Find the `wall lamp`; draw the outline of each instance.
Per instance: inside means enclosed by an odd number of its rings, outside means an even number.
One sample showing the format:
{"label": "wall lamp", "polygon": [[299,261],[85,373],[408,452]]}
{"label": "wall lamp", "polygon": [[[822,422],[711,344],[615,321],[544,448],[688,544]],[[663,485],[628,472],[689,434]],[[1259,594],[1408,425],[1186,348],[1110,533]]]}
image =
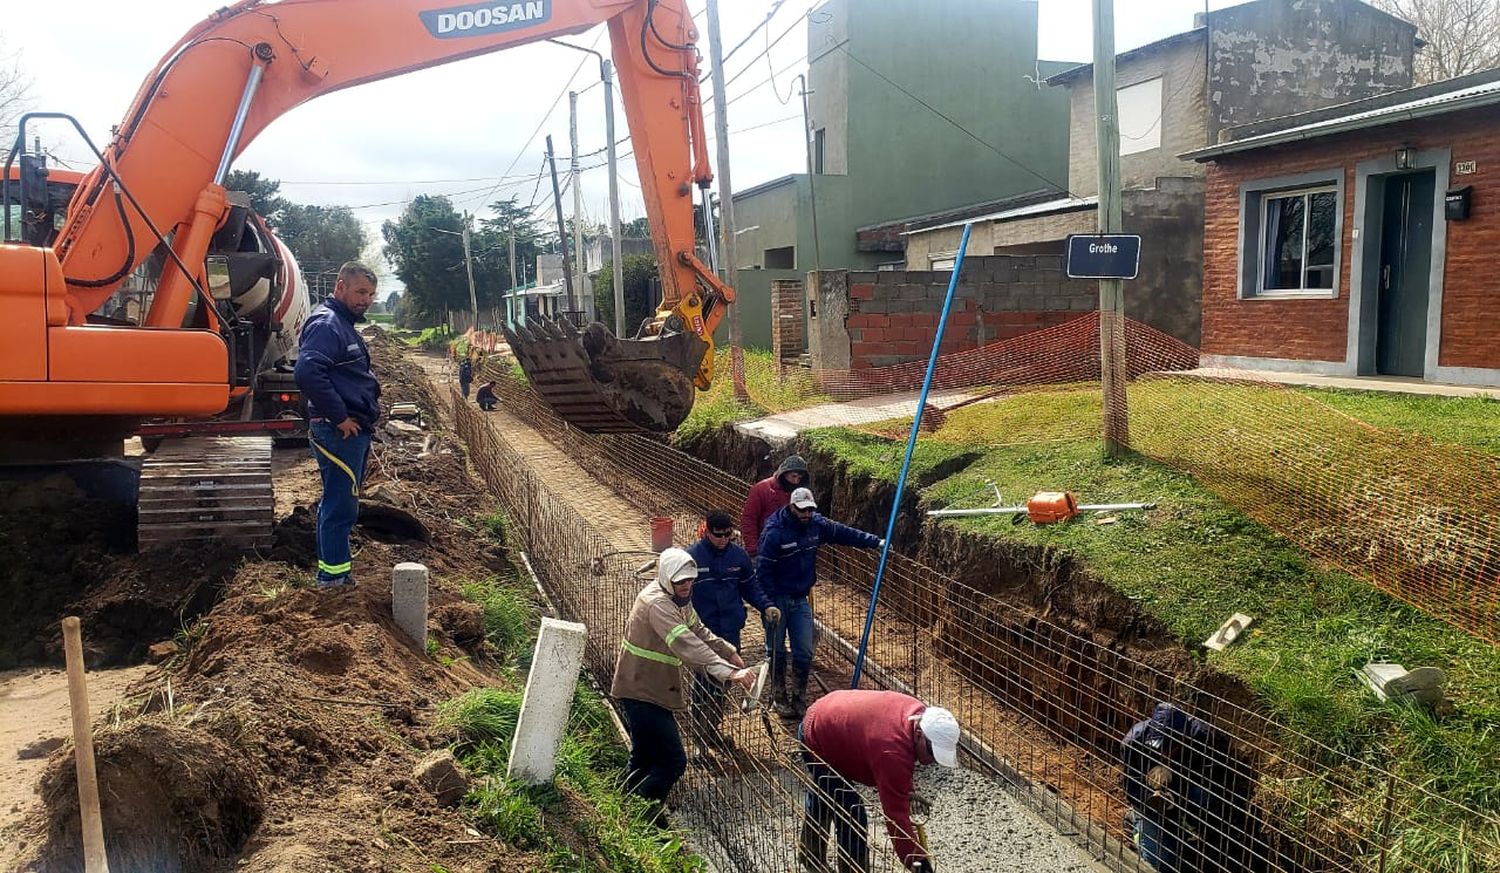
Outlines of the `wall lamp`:
{"label": "wall lamp", "polygon": [[1403,145],[1395,151],[1396,168],[1400,170],[1409,170],[1414,168],[1417,160],[1417,149],[1407,145]]}

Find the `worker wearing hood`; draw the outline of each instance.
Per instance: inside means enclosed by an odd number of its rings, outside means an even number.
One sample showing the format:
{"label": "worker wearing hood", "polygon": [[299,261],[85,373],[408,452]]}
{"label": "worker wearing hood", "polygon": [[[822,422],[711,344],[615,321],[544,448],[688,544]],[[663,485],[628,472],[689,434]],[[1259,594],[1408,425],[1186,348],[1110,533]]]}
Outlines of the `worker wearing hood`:
{"label": "worker wearing hood", "polygon": [[766,522],[775,513],[789,504],[791,493],[799,487],[810,487],[810,474],[805,460],[797,455],[790,455],[782,462],[772,476],[758,482],[751,488],[742,512],[740,528],[745,550],[753,560],[757,555],[760,536]]}
{"label": "worker wearing hood", "polygon": [[686,757],[673,713],[688,710],[688,684],[684,666],[703,670],[716,679],[736,682],[748,689],[754,684],[755,672],[746,669],[734,647],[705,628],[692,606],[691,595],[699,570],[691,555],[682,549],[668,548],[658,557],[656,578],[638,593],[629,615],[610,693],[620,702],[632,742],[626,777],[626,787],[642,797],[662,803],[686,768]]}

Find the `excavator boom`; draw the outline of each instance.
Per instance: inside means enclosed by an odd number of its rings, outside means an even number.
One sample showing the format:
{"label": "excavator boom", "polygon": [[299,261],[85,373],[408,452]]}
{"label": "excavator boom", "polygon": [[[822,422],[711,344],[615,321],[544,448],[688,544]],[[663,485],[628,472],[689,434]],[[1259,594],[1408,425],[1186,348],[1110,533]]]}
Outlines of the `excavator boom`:
{"label": "excavator boom", "polygon": [[[52,249],[6,243],[0,253],[0,419],[39,415],[157,416],[215,414],[229,401],[230,385],[221,318],[210,310],[205,329],[183,329],[194,300],[205,297],[204,254],[230,208],[221,185],[235,157],[274,119],[318,95],[453,61],[582,31],[607,23],[662,282],[659,316],[636,338],[618,339],[593,325],[571,334],[554,324],[512,334],[518,356],[545,397],[590,429],[671,430],[691,408],[692,386],[705,389],[712,374],[712,333],[734,296],[694,258],[693,187],[710,184],[693,23],[682,0],[530,0],[459,4],[437,0],[242,0],[209,16],[181,39],[149,74],[103,153],[103,162],[79,186]],[[169,239],[173,264],[164,273],[140,327],[102,326],[93,314],[156,247],[157,239]]]}

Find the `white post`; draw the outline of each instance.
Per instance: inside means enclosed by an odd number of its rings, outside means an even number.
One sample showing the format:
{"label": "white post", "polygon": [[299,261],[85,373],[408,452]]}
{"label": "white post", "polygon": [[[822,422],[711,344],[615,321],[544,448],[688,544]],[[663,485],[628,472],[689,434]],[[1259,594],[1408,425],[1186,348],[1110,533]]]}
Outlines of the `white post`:
{"label": "white post", "polygon": [[615,334],[623,339],[626,335],[621,232],[621,225],[619,213],[619,200],[616,139],[613,103],[613,70],[611,61],[603,60],[601,72],[605,99],[611,231],[612,245],[612,274],[615,309]]}
{"label": "white post", "polygon": [[423,564],[411,562],[405,562],[396,565],[393,571],[393,588],[392,593],[393,615],[398,627],[422,649],[426,648],[429,595],[429,571]]}
{"label": "white post", "polygon": [[551,782],[555,769],[556,751],[565,731],[587,641],[587,630],[584,624],[543,618],[535,649],[507,768],[507,775],[533,785]]}

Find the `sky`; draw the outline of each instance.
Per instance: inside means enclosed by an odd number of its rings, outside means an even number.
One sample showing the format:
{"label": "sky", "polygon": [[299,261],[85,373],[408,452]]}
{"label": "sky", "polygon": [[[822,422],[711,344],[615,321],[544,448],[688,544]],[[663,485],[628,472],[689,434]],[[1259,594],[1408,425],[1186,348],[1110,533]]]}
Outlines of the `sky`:
{"label": "sky", "polygon": [[[482,217],[488,203],[514,195],[552,222],[549,185],[539,185],[546,134],[552,134],[563,173],[569,153],[569,90],[578,90],[580,155],[603,150],[605,136],[598,64],[591,55],[541,42],[327,94],[279,118],[245,149],[234,165],[281,181],[281,194],[297,202],[350,206],[376,242],[382,222],[398,217],[406,201],[419,194],[443,194]],[[222,4],[222,0],[150,0],[150,16],[139,5],[110,0],[58,0],[43,14],[4,17],[0,40],[32,76],[31,108],[72,113],[101,147],[124,113],[146,75],[181,34]],[[733,183],[738,190],[804,169],[804,137],[795,77],[806,70],[806,19],[821,0],[719,0],[725,52],[739,46],[725,61]],[[1116,0],[1116,49],[1123,51],[1189,28],[1206,0]],[[1039,56],[1048,60],[1087,61],[1092,53],[1091,0],[1039,0]],[[608,221],[608,180],[602,154],[581,158],[584,214],[592,221]],[[94,163],[85,147],[61,124],[41,129],[51,151],[83,167]],[[622,220],[644,215],[636,168],[627,156],[620,165]],[[608,51],[603,27],[569,38],[572,43]],[[705,0],[688,0],[702,32],[706,29]],[[944,0],[919,0],[923,10],[939,11]],[[616,119],[622,137],[626,126],[617,94]],[[395,286],[382,259],[382,289]],[[1216,10],[1239,0],[1207,0]],[[564,211],[572,213],[572,195],[564,192]],[[698,41],[706,56],[707,32]],[[712,103],[707,124],[713,137]]]}

